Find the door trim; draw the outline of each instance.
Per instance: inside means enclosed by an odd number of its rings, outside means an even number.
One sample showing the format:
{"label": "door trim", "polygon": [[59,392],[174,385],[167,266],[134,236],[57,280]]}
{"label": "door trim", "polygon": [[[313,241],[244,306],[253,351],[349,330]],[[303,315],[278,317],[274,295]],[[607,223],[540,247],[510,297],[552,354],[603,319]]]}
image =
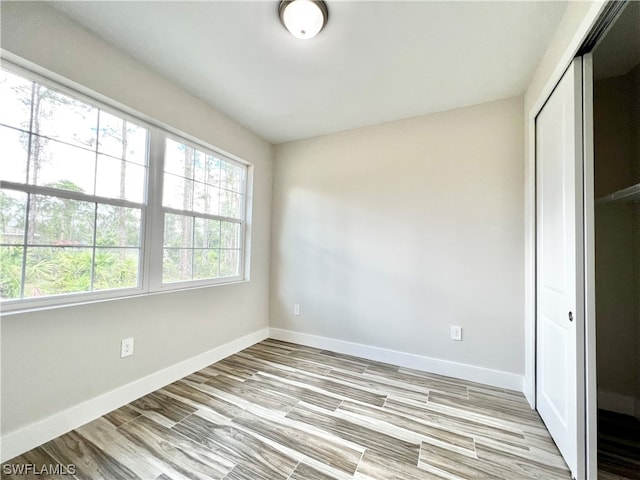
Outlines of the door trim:
{"label": "door trim", "polygon": [[[531,103],[529,108],[525,113],[525,161],[524,174],[525,178],[524,193],[525,226],[524,230],[525,242],[524,248],[525,278],[524,312],[525,318],[525,368],[523,384],[523,392],[531,407],[535,408],[536,401],[535,380],[535,322],[536,314],[535,305],[536,293],[535,289],[536,281],[535,274],[536,264],[535,245],[536,237],[535,224],[536,218],[535,179],[536,173],[535,154],[535,120],[566,70],[578,53],[588,53],[587,47],[593,48],[599,39],[607,33],[609,27],[615,20],[629,0],[602,0],[594,2],[580,23],[576,26],[574,35],[567,43],[552,72],[541,90]],[[616,15],[610,15],[614,10]]]}
{"label": "door trim", "polygon": [[535,306],[536,292],[535,285],[536,257],[535,252],[536,232],[535,228],[536,216],[535,180],[536,174],[535,153],[535,120],[544,105],[602,14],[609,2],[605,1],[593,4],[580,23],[575,29],[575,33],[564,49],[557,62],[556,66],[539,94],[534,98],[530,108],[525,113],[525,166],[524,170],[525,180],[524,190],[525,194],[524,202],[525,216],[525,243],[524,247],[525,273],[524,285],[525,289],[524,301],[525,331],[525,370],[523,386],[523,391],[531,407],[535,408],[536,402],[535,353],[536,349],[535,338],[535,327],[536,310]]}
{"label": "door trim", "polygon": [[[544,86],[531,103],[525,102],[531,106],[525,111],[525,164],[524,168],[525,182],[524,188],[525,230],[525,296],[524,300],[525,314],[525,372],[523,384],[523,391],[532,408],[536,407],[536,222],[536,181],[535,120],[558,83],[576,55],[590,40],[592,47],[606,32],[602,20],[608,18],[610,24],[616,18],[606,14],[611,11],[614,0],[608,0],[593,4],[575,29],[575,33],[565,46],[553,71],[548,77]],[[595,344],[594,254],[593,213],[593,157],[592,136],[583,135],[583,150],[586,154],[584,168],[584,226],[585,231],[584,254],[584,275],[585,361],[585,397],[586,403],[584,423],[585,441],[586,479],[597,479],[597,403]],[[592,105],[583,105],[583,112],[592,114]],[[589,86],[583,84],[583,93],[587,95]],[[593,125],[583,125],[585,133]],[[599,31],[599,35],[593,41],[595,31]],[[592,68],[592,64],[588,63],[588,68]]]}
{"label": "door trim", "polygon": [[583,71],[582,83],[583,95],[583,173],[584,181],[583,188],[584,196],[583,205],[584,217],[583,221],[584,235],[584,277],[585,353],[584,377],[585,397],[586,479],[597,479],[597,384],[596,351],[595,250],[595,240],[594,147],[593,86],[593,60],[591,52],[583,55],[582,67]]}

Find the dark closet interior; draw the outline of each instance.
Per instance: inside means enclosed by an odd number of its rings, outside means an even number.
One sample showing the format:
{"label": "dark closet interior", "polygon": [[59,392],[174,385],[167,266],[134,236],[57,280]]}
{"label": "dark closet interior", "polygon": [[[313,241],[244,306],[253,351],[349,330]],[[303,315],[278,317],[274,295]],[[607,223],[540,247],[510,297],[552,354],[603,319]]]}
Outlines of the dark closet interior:
{"label": "dark closet interior", "polygon": [[594,67],[594,158],[596,285],[596,332],[598,407],[598,462],[600,479],[640,478],[640,2],[629,2],[609,31],[593,51]]}

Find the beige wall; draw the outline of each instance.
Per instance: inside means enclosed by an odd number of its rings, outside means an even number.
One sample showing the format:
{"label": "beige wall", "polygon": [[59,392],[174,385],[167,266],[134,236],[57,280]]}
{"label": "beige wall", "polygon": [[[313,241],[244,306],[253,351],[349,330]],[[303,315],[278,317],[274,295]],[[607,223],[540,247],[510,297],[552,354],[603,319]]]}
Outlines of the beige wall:
{"label": "beige wall", "polygon": [[[523,247],[523,181],[522,98],[515,98],[276,146],[274,182],[271,295],[271,326],[289,330],[520,374],[523,370]],[[449,325],[463,326],[463,342],[449,341]],[[293,316],[293,303],[301,304],[302,316]]]}
{"label": "beige wall", "polygon": [[[218,346],[268,326],[268,301],[272,150],[271,145],[75,24],[45,5],[22,2],[2,2],[1,42],[2,48],[152,117],[242,158],[255,166],[251,263],[251,281],[239,284],[5,316],[2,320],[2,435],[7,433]],[[125,360],[119,358],[120,339],[135,336],[135,355]]]}

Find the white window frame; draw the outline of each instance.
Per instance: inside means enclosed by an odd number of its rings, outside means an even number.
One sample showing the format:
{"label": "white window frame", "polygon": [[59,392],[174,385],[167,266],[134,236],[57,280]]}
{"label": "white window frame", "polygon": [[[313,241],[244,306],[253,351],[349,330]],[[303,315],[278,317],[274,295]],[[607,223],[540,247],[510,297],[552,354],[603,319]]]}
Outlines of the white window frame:
{"label": "white window frame", "polygon": [[[239,282],[245,279],[246,228],[247,208],[247,188],[249,173],[249,169],[247,165],[231,158],[227,155],[194,141],[188,139],[183,136],[168,132],[160,139],[162,144],[157,146],[156,152],[160,155],[155,164],[158,171],[153,173],[159,177],[156,182],[163,184],[164,176],[164,156],[165,140],[170,139],[205,153],[208,153],[217,157],[221,160],[241,167],[245,169],[242,192],[241,219],[230,218],[218,215],[206,214],[193,211],[187,211],[163,206],[161,197],[155,202],[159,208],[154,212],[155,224],[160,224],[162,231],[158,229],[159,248],[155,249],[152,263],[160,266],[158,274],[152,275],[151,282],[155,291],[169,291],[183,288],[204,286]],[[239,270],[239,275],[228,277],[218,277],[207,279],[162,283],[162,269],[164,230],[164,222],[166,213],[231,222],[240,224],[240,236],[239,243],[240,247]],[[163,192],[163,185],[156,192]]]}
{"label": "white window frame", "polygon": [[[10,72],[54,90],[148,129],[148,153],[144,195],[142,207],[136,202],[101,197],[77,192],[63,191],[41,186],[2,181],[0,187],[30,193],[53,193],[56,197],[73,199],[102,204],[141,208],[140,255],[138,266],[138,286],[86,292],[78,292],[0,301],[0,309],[3,315],[24,313],[23,312],[129,298],[197,288],[203,288],[249,281],[250,234],[251,204],[254,168],[251,163],[200,140],[187,133],[171,127],[104,96],[34,65],[24,66],[2,59],[2,68]],[[162,284],[164,225],[164,213],[167,208],[162,206],[162,193],[164,169],[164,147],[166,138],[183,143],[246,169],[242,195],[243,203],[241,212],[239,276],[225,277],[169,283]],[[224,219],[216,216],[193,213],[197,217]]]}

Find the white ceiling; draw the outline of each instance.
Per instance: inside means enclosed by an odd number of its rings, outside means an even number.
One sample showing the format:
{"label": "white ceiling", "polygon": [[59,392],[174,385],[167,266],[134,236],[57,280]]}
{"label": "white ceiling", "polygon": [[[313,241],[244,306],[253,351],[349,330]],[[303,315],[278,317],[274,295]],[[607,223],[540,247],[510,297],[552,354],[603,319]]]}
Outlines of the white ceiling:
{"label": "white ceiling", "polygon": [[524,92],[566,7],[566,2],[504,2],[346,1],[328,0],[329,22],[325,29],[313,40],[297,40],[280,25],[277,12],[278,0],[268,1],[215,1],[203,2],[145,1],[107,2],[103,1],[53,2],[54,6],[86,27],[271,142],[278,143],[520,95]]}

